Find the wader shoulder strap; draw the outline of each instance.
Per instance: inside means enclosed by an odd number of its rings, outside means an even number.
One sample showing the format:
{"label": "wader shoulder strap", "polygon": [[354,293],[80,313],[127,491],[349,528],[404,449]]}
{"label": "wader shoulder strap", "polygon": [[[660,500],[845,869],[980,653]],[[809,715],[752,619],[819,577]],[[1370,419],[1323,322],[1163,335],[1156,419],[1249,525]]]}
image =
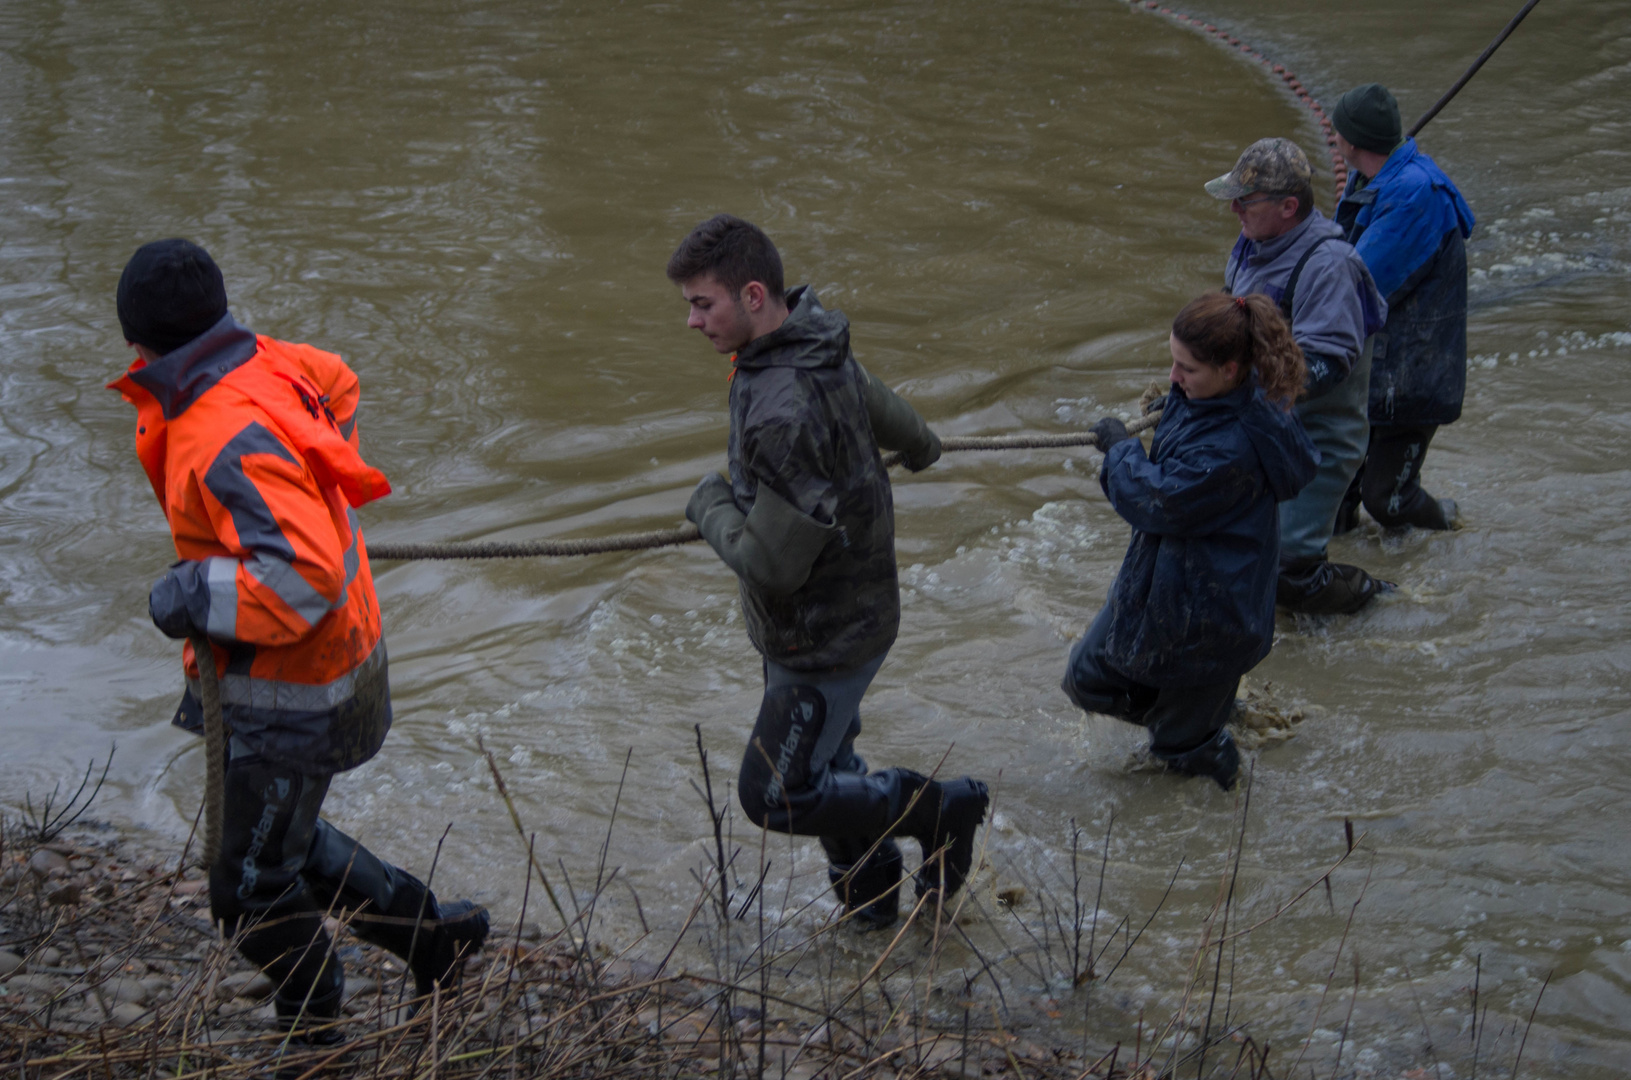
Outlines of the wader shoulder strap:
{"label": "wader shoulder strap", "polygon": [[1304,252],[1295,265],[1288,279],[1280,300],[1280,309],[1288,326],[1292,325],[1293,317],[1292,312],[1296,287],[1307,262],[1317,249],[1327,241],[1340,239],[1340,237],[1328,235],[1315,240]]}

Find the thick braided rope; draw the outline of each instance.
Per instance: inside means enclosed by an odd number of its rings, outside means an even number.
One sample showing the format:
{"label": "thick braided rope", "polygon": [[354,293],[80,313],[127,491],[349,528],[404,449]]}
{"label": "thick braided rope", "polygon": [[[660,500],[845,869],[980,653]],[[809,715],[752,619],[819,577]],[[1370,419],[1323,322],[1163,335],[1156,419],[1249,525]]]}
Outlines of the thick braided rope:
{"label": "thick braided rope", "polygon": [[650,549],[689,543],[700,539],[700,534],[694,525],[688,524],[656,531],[589,538],[504,542],[500,541],[453,543],[369,543],[368,550],[371,560],[413,560],[511,558],[545,556],[573,556]]}
{"label": "thick braided rope", "polygon": [[218,858],[221,850],[224,807],[224,775],[227,739],[213,650],[207,637],[201,633],[194,633],[191,640],[200,675],[200,694],[203,716],[206,759],[206,792],[202,864],[207,870]]}
{"label": "thick braided rope", "polygon": [[[702,538],[696,527],[689,523],[676,528],[594,538],[508,542],[433,543],[385,543],[368,546],[371,560],[431,560],[570,556],[651,549],[694,542]],[[207,869],[220,855],[222,834],[226,732],[212,647],[204,634],[194,634],[192,642],[200,673],[200,693],[204,722],[206,762],[205,826],[202,862]],[[1049,435],[983,436],[946,437],[942,441],[942,452],[989,451],[1097,446],[1097,438],[1091,431]],[[1162,412],[1156,407],[1126,425],[1127,432],[1134,436],[1156,425]],[[901,453],[891,452],[882,457],[887,468],[900,464]],[[1147,410],[1161,387],[1153,385],[1140,404]]]}
{"label": "thick braided rope", "polygon": [[[677,527],[655,531],[590,538],[522,541],[484,541],[457,543],[369,543],[370,560],[435,560],[575,556],[624,551],[646,550],[695,542],[702,538],[696,527],[689,523]],[[1090,431],[1050,435],[980,436],[945,437],[942,441],[943,452],[987,451],[1097,446],[1097,440]],[[1127,424],[1127,432],[1135,435],[1154,426],[1161,414],[1158,408]],[[900,463],[901,454],[892,451],[882,457],[887,468]]]}

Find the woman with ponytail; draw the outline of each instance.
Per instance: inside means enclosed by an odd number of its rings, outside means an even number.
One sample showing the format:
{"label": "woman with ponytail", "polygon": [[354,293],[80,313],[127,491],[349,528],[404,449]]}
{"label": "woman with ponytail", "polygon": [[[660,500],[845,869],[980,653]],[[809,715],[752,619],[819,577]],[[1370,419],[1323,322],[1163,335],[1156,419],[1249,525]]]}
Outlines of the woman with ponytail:
{"label": "woman with ponytail", "polygon": [[1133,527],[1131,542],[1106,604],[1070,656],[1063,689],[1081,707],[1148,727],[1154,756],[1179,773],[1212,777],[1227,790],[1238,772],[1239,753],[1225,728],[1241,676],[1267,656],[1272,642],[1279,549],[1278,502],[1290,499],[1314,477],[1318,456],[1291,408],[1304,382],[1304,359],[1276,305],[1265,296],[1210,293],[1190,302],[1173,321],[1171,384],[1148,456],[1119,420],[1104,417],[1094,428],[1105,457],[1099,481],[1113,508]]}

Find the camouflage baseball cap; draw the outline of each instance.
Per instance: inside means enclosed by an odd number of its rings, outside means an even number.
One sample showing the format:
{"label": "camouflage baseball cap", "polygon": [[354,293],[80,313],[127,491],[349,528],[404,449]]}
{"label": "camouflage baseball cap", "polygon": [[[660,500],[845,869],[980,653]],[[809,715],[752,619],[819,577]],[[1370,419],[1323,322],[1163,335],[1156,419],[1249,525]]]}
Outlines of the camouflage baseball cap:
{"label": "camouflage baseball cap", "polygon": [[1258,192],[1288,195],[1312,183],[1312,170],[1307,157],[1299,146],[1290,140],[1282,138],[1265,138],[1254,143],[1244,151],[1231,171],[1205,184],[1206,191],[1216,199],[1231,200]]}

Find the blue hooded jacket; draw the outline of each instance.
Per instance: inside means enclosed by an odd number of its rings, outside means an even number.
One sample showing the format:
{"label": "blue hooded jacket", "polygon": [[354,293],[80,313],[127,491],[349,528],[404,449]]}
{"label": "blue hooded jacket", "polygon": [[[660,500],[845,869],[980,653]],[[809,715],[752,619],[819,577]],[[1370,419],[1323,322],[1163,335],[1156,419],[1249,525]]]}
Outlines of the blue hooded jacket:
{"label": "blue hooded jacket", "polygon": [[1467,271],[1465,243],[1475,224],[1474,215],[1455,186],[1430,157],[1418,150],[1414,139],[1406,139],[1370,181],[1354,170],[1338,206],[1335,218],[1388,302],[1388,318],[1374,345],[1369,411],[1372,423],[1443,424],[1459,419],[1465,389],[1466,363]]}
{"label": "blue hooded jacket", "polygon": [[1269,402],[1254,377],[1232,392],[1210,399],[1190,400],[1176,387],[1168,393],[1148,458],[1137,438],[1119,442],[1108,453],[1099,480],[1112,506],[1135,530],[1108,602],[1111,626],[1106,639],[1106,658],[1112,667],[1136,682],[1157,687],[1201,686],[1239,677],[1267,656],[1272,643],[1279,550],[1278,502],[1289,500],[1314,478],[1319,456],[1295,415]]}

